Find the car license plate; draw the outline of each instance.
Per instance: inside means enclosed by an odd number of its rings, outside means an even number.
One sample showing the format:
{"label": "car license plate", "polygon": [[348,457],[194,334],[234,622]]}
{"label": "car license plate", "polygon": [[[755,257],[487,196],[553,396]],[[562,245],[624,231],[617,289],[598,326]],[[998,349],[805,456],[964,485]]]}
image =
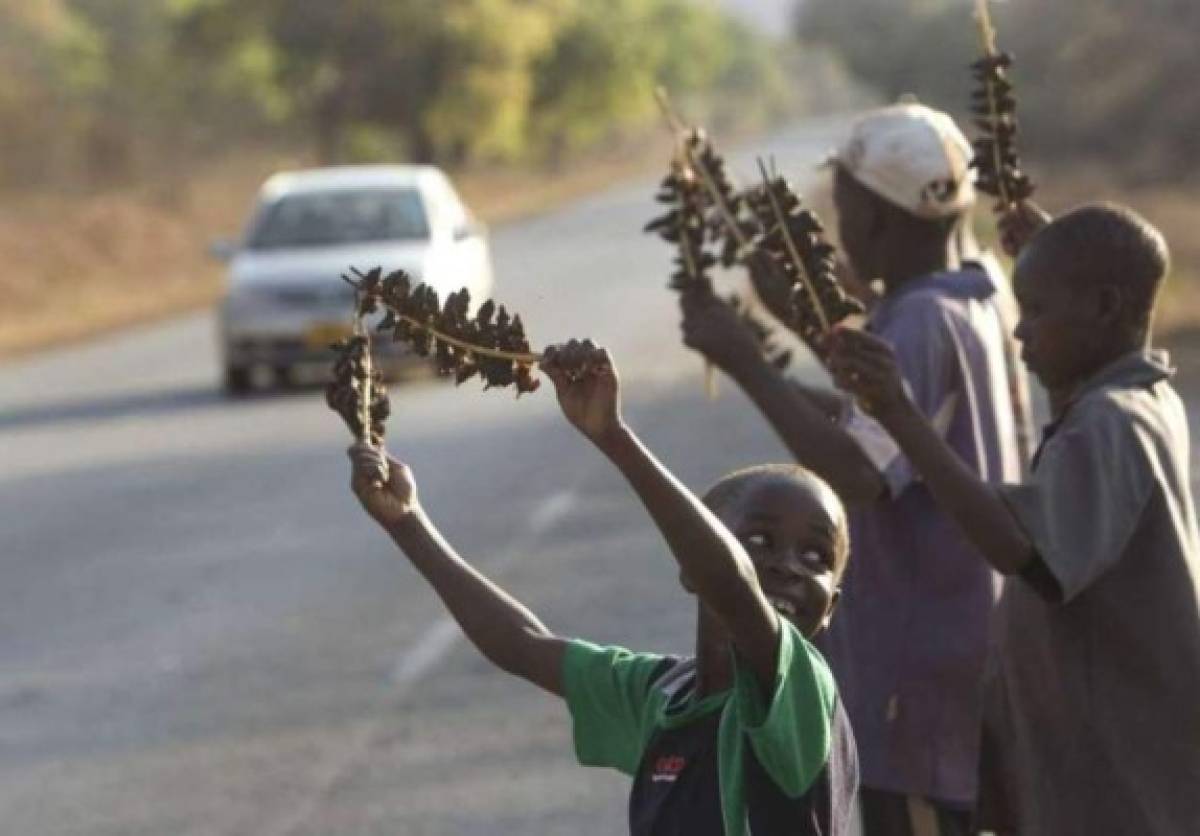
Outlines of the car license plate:
{"label": "car license plate", "polygon": [[309,327],[306,334],[306,343],[310,349],[320,349],[327,348],[333,344],[348,338],[352,335],[352,329],[347,323],[323,323]]}

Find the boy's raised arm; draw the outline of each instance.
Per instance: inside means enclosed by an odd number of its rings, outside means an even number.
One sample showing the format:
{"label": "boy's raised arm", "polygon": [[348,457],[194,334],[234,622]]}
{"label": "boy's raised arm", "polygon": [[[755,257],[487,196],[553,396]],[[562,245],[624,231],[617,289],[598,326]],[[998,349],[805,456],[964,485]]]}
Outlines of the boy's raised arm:
{"label": "boy's raised arm", "polygon": [[857,396],[860,404],[880,422],[901,448],[943,509],[953,517],[969,539],[996,570],[1004,574],[1016,574],[1029,565],[1036,555],[1034,544],[994,487],[978,477],[945,442],[905,391],[891,346],[877,337],[861,331],[841,329],[833,336],[829,367],[839,387]]}
{"label": "boy's raised arm", "polygon": [[738,649],[762,682],[771,682],[775,676],[780,628],[778,618],[761,590],[751,560],[733,534],[651,454],[621,419],[618,378],[607,352],[590,344],[574,342],[547,350],[542,369],[555,385],[560,405],[567,419],[608,457],[629,482],[662,533],[681,570],[701,600],[724,624]]}
{"label": "boy's raised arm", "polygon": [[551,633],[529,610],[471,566],[454,551],[419,506],[415,482],[408,466],[389,458],[388,480],[383,480],[383,453],[361,442],[351,447],[349,453],[353,466],[351,487],[367,512],[382,526],[434,589],[465,634],[486,658],[505,671],[523,678],[556,695],[563,696],[562,671],[566,642]]}
{"label": "boy's raised arm", "polygon": [[837,407],[834,394],[814,397],[810,390],[795,385],[763,358],[751,334],[728,304],[716,298],[690,294],[682,298],[684,342],[730,376],[754,403],[799,463],[815,472],[831,485],[844,502],[874,502],[886,493],[884,477],[849,434],[836,423],[832,413]]}

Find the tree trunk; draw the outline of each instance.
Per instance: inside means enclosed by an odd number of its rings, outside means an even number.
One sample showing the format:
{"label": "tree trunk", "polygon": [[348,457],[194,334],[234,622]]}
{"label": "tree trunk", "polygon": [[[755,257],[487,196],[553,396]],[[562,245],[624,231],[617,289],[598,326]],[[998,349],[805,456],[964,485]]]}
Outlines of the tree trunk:
{"label": "tree trunk", "polygon": [[418,124],[410,124],[407,129],[407,150],[412,162],[419,164],[433,164],[436,160],[437,156],[435,144],[424,127]]}
{"label": "tree trunk", "polygon": [[314,123],[313,128],[318,162],[322,165],[335,165],[342,161],[345,114],[339,95],[331,94],[322,98],[314,109]]}

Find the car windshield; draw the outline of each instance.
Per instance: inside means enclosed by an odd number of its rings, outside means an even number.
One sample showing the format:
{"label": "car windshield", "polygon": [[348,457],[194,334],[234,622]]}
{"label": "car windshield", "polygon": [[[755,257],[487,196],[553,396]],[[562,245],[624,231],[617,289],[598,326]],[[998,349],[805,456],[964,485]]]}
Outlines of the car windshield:
{"label": "car windshield", "polygon": [[248,248],[258,250],[300,247],[326,246],[367,242],[403,240],[423,240],[429,238],[429,229],[421,198],[415,189],[376,189],[372,190],[321,192],[286,196],[271,205],[254,229],[249,239]]}

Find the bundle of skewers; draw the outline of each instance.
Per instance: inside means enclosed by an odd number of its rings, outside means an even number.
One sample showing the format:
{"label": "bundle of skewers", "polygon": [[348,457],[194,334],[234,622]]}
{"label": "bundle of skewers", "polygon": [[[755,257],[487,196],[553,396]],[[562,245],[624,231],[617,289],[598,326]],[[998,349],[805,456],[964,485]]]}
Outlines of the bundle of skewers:
{"label": "bundle of skewers", "polygon": [[749,204],[761,231],[754,244],[760,258],[790,286],[792,320],[787,323],[808,346],[817,348],[834,327],[850,317],[864,313],[862,304],[846,293],[836,276],[836,249],[828,240],[824,227],[815,213],[804,205],[788,181],[778,173],[770,172],[760,160],[762,186],[750,194]]}
{"label": "bundle of skewers", "polygon": [[[789,287],[789,314],[783,322],[811,347],[819,346],[823,335],[850,316],[863,311],[861,305],[846,294],[835,277],[835,253],[816,214],[805,208],[785,178],[769,174],[760,162],[764,182],[748,190],[738,191],[730,178],[726,163],[702,129],[686,126],[672,111],[662,91],[659,101],[676,136],[676,151],[668,176],[663,180],[656,200],[669,207],[668,212],[647,224],[646,231],[655,232],[677,247],[676,269],[669,286],[682,292],[714,293],[709,270],[718,263],[725,267],[742,264],[753,270],[769,270]],[[737,309],[757,339],[765,357],[779,368],[787,367],[791,353],[777,348],[771,328],[753,315],[735,296],[726,301]],[[715,256],[706,248],[709,243],[720,249]]]}
{"label": "bundle of skewers", "polygon": [[538,390],[540,381],[534,377],[534,367],[543,357],[531,350],[520,317],[487,300],[471,315],[471,298],[465,289],[450,294],[442,304],[436,291],[424,284],[415,284],[403,270],[384,275],[379,267],[364,274],[354,269],[351,276],[341,277],[355,290],[354,336],[334,346],[337,352],[332,379],[326,390],[326,404],[341,416],[356,438],[374,446],[381,444],[390,407],[382,375],[372,364],[372,335],[365,322],[382,310],[383,318],[374,331],[381,338],[406,344],[416,356],[432,358],[439,375],[452,378],[459,385],[478,375],[487,389],[514,387],[518,396]]}
{"label": "bundle of skewers", "polygon": [[976,86],[971,95],[970,108],[980,134],[973,144],[975,153],[972,165],[978,172],[976,184],[979,190],[997,199],[995,209],[998,214],[1005,214],[1018,204],[1030,198],[1034,192],[1034,184],[1022,169],[1016,146],[1018,132],[1017,105],[1010,73],[1013,63],[1013,54],[998,50],[996,32],[991,20],[987,0],[976,0],[976,17],[984,54],[970,66]]}

